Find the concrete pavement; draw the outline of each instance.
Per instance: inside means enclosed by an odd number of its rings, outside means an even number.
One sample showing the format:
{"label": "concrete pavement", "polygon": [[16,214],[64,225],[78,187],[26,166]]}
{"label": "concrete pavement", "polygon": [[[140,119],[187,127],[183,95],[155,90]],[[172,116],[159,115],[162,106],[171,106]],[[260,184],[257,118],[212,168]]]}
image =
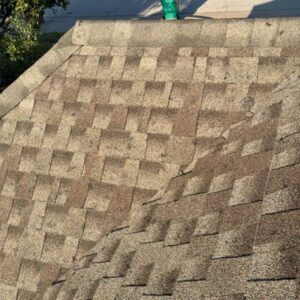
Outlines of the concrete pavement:
{"label": "concrete pavement", "polygon": [[[81,19],[116,19],[161,18],[161,6],[159,0],[74,0],[70,0],[70,4],[67,10],[59,9],[54,15],[52,11],[46,11],[45,18],[45,22],[42,27],[42,31],[49,32],[53,31],[64,32],[74,25],[76,20]],[[300,16],[300,0],[180,0],[180,9],[182,18],[241,18],[264,17],[275,17]]]}

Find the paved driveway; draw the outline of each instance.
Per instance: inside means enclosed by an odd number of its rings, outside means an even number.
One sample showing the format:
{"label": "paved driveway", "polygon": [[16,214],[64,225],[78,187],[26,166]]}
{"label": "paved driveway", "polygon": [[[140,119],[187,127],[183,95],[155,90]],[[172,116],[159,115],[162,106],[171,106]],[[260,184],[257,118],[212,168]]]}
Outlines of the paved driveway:
{"label": "paved driveway", "polygon": [[[70,0],[70,4],[67,10],[58,10],[55,15],[50,11],[46,11],[45,18],[45,22],[41,29],[44,31],[66,31],[79,19],[124,19],[147,18],[161,18],[161,6],[159,0]],[[180,0],[181,18],[237,18],[260,17],[300,16],[300,0]]]}

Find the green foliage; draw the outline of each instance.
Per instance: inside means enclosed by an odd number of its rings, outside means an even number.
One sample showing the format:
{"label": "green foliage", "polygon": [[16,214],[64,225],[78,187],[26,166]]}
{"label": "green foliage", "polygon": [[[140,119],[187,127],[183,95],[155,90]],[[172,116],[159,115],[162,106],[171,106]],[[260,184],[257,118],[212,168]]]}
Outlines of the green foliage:
{"label": "green foliage", "polygon": [[37,35],[37,46],[32,47],[31,49],[27,51],[22,60],[15,61],[11,61],[8,55],[2,55],[2,59],[0,65],[0,93],[10,84],[22,74],[26,70],[33,64],[54,45],[62,35],[61,33],[49,33],[45,34]]}
{"label": "green foliage", "polygon": [[68,4],[68,0],[0,0],[0,63],[3,63],[3,60],[7,58],[12,61],[18,61],[24,59],[24,56],[29,50],[38,45],[38,30],[41,19],[46,8],[55,9],[55,7],[61,7],[65,8]]}

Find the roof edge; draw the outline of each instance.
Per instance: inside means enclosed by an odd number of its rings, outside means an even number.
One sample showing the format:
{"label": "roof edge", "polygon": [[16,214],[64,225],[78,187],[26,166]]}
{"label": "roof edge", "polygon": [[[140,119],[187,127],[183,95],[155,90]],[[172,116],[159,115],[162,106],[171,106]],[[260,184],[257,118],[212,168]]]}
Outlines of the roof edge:
{"label": "roof edge", "polygon": [[290,47],[300,46],[300,18],[296,17],[290,18],[269,18],[247,19],[224,19],[198,20],[188,19],[171,21],[157,20],[80,20],[76,22],[72,38],[73,44],[80,45],[92,45],[129,47]]}
{"label": "roof edge", "polygon": [[44,55],[35,63],[20,76],[0,94],[0,119],[13,109],[24,99],[31,93],[44,81],[68,59],[72,55],[81,47],[78,45],[73,45],[72,40],[73,28],[62,36],[58,42]]}

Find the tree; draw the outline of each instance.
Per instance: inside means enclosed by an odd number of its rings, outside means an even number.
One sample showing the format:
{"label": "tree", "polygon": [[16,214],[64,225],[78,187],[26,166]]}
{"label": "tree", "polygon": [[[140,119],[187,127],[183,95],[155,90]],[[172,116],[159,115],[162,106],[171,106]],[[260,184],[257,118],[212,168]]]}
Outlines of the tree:
{"label": "tree", "polygon": [[12,61],[16,61],[22,59],[25,53],[33,47],[37,45],[38,41],[38,30],[41,18],[43,15],[45,9],[48,8],[55,10],[55,7],[61,7],[66,8],[70,0],[0,0],[0,61],[4,56]]}

